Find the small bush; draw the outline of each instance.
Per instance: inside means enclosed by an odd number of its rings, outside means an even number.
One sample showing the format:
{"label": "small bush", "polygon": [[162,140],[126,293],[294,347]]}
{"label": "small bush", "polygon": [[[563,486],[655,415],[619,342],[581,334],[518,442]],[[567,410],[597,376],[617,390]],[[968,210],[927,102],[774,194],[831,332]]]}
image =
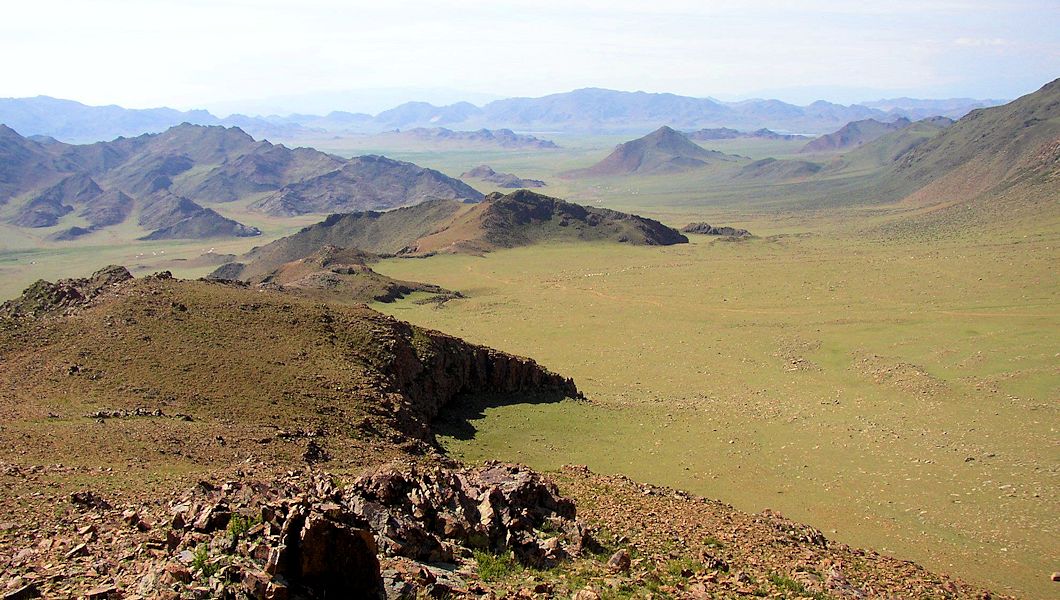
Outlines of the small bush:
{"label": "small bush", "polygon": [[216,573],[219,569],[219,565],[215,564],[209,562],[209,555],[207,545],[201,545],[196,549],[192,563],[193,570],[197,570],[201,572],[204,579],[207,579]]}
{"label": "small bush", "polygon": [[483,581],[488,582],[503,580],[521,571],[522,567],[515,559],[508,554],[493,554],[489,552],[481,551],[475,551],[474,556],[477,563],[477,571],[479,576]]}
{"label": "small bush", "polygon": [[246,534],[252,527],[260,522],[260,518],[243,516],[238,514],[232,516],[229,522],[227,531],[229,536],[236,539]]}

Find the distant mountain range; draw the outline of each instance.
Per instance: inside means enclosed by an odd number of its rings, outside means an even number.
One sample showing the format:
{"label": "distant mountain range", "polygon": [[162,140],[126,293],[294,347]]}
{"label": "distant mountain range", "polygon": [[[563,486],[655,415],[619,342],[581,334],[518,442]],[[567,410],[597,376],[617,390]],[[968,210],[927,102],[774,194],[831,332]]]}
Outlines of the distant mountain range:
{"label": "distant mountain range", "polygon": [[433,198],[481,201],[482,194],[460,181],[410,163],[372,155],[345,159],[306,148],[291,148],[255,140],[240,129],[184,124],[160,133],[85,145],[27,139],[5,126],[0,126],[0,219],[18,227],[36,229],[55,240],[68,240],[134,220],[147,239],[240,236],[258,235],[259,231],[222,216],[213,207],[244,199],[251,210],[278,216],[400,207]]}
{"label": "distant mountain range", "polygon": [[374,115],[337,111],[322,115],[250,116],[236,115],[220,118],[204,110],[180,111],[169,108],[127,109],[116,106],[87,106],[77,102],[46,97],[0,99],[0,121],[25,136],[42,135],[68,142],[89,142],[163,131],[184,122],[203,125],[238,126],[254,137],[288,140],[327,133],[378,133],[395,129],[444,127],[459,130],[506,129],[522,131],[604,132],[643,133],[664,124],[683,130],[726,127],[746,131],[769,128],[780,133],[827,133],[851,121],[871,119],[887,122],[903,117],[913,120],[936,115],[958,118],[970,111],[999,101],[964,99],[936,100],[897,99],[847,106],[820,101],[804,106],[763,99],[728,102],[662,93],[630,92],[588,88],[535,98],[512,98],[494,101],[480,107],[464,101],[440,107],[424,102],[409,102]]}

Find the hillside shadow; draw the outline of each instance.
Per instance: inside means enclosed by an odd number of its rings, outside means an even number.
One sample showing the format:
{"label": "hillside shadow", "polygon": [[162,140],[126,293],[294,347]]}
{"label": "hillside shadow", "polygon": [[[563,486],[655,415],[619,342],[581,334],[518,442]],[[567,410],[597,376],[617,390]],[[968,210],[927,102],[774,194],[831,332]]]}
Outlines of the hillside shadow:
{"label": "hillside shadow", "polygon": [[442,409],[431,425],[433,434],[465,441],[473,439],[478,431],[472,422],[485,418],[486,409],[523,404],[555,404],[569,398],[562,393],[536,392],[517,392],[508,394],[480,393],[463,395],[454,399],[451,403]]}

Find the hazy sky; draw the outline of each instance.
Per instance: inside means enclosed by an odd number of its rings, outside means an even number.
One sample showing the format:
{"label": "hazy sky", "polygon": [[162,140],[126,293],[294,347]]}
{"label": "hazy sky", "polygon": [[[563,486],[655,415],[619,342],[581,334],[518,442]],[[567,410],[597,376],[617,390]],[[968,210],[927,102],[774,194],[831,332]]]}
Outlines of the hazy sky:
{"label": "hazy sky", "polygon": [[[386,88],[395,99],[404,87],[438,100],[453,90],[478,93],[475,98],[540,95],[587,87],[670,92],[727,99],[764,95],[802,103],[819,97],[846,102],[885,96],[1013,98],[1060,76],[1060,0],[981,1],[977,0],[586,0],[380,0],[373,2],[326,0],[6,0],[0,30],[0,97],[50,95],[96,104],[115,103],[131,107],[253,107],[245,100],[281,97],[272,104],[293,109],[312,104],[314,92]],[[343,95],[332,94],[327,101],[342,102]],[[348,110],[364,106],[333,106]]]}

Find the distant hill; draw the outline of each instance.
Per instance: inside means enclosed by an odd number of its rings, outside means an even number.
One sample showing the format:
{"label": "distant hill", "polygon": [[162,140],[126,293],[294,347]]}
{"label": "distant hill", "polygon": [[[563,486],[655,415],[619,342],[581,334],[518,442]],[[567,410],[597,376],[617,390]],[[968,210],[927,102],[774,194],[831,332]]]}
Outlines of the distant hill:
{"label": "distant hill", "polygon": [[419,127],[414,129],[389,131],[377,134],[370,139],[390,144],[403,142],[412,144],[442,147],[481,147],[511,149],[554,149],[559,147],[553,142],[530,135],[518,134],[509,129],[499,129],[495,130],[481,129],[474,131],[456,131],[440,127],[428,128]]}
{"label": "distant hill", "polygon": [[331,215],[322,222],[263,246],[255,248],[238,259],[236,263],[222,266],[215,273],[218,277],[251,281],[261,280],[285,264],[310,256],[325,246],[358,249],[371,254],[413,256],[435,253],[481,253],[500,248],[507,248],[549,241],[586,241],[603,240],[640,245],[668,245],[688,242],[687,238],[675,230],[650,219],[602,208],[586,207],[524,190],[504,195],[497,193],[488,195],[480,204],[467,204],[452,200],[431,200],[417,205],[384,212],[372,211]]}
{"label": "distant hill", "polygon": [[909,125],[910,121],[904,118],[900,118],[892,122],[883,122],[872,119],[850,122],[835,132],[821,136],[809,142],[801,149],[799,153],[816,153],[845,151],[875,140],[889,133],[903,128]]}
{"label": "distant hill", "polygon": [[803,135],[789,134],[780,134],[768,129],[764,128],[753,131],[742,131],[725,127],[720,128],[712,128],[702,129],[686,133],[686,136],[693,141],[708,141],[734,139],[749,138],[779,140],[799,140],[807,138]]}
{"label": "distant hill", "polygon": [[822,170],[822,165],[813,162],[800,160],[780,160],[773,158],[767,158],[752,162],[744,166],[735,174],[733,178],[755,180],[753,179],[784,180],[806,178],[816,174]]}
{"label": "distant hill", "polygon": [[431,198],[482,199],[482,194],[460,181],[410,163],[372,156],[345,159],[304,148],[292,149],[254,139],[238,128],[184,124],[160,133],[79,146],[56,142],[41,143],[24,138],[10,128],[0,126],[0,204],[7,205],[0,217],[18,227],[41,230],[41,235],[56,241],[76,239],[134,218],[147,239],[199,238],[258,235],[259,231],[221,215],[215,208],[234,200],[258,198],[250,207],[275,216],[398,207]]}
{"label": "distant hill", "polygon": [[663,126],[648,135],[619,145],[613,152],[598,163],[588,168],[565,173],[564,177],[600,177],[639,174],[644,175],[673,173],[691,170],[703,167],[710,163],[735,161],[739,158],[719,152],[707,150],[690,141],[685,135],[667,126]]}
{"label": "distant hill", "polygon": [[547,184],[540,180],[522,178],[510,173],[499,173],[495,171],[488,165],[481,165],[463,173],[460,177],[464,179],[472,178],[481,180],[492,183],[498,187],[515,189],[518,188],[534,188],[543,187]]}

